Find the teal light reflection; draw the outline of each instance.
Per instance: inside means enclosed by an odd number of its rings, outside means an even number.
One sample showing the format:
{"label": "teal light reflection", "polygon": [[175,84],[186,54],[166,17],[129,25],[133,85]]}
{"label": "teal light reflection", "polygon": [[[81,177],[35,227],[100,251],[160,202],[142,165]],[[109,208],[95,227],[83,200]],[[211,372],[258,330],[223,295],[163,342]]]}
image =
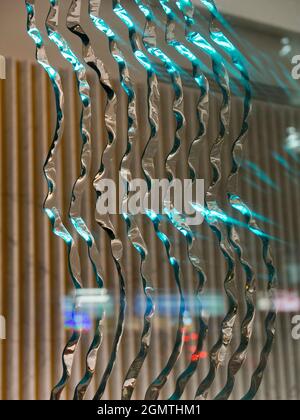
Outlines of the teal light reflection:
{"label": "teal light reflection", "polygon": [[[128,13],[122,6],[119,2],[114,7],[114,11],[117,15],[127,27],[135,36],[136,34],[136,29],[134,24]],[[134,54],[136,58],[145,69],[149,72],[155,71],[154,70],[150,61],[144,53],[140,50],[132,38],[132,44],[134,52]]]}

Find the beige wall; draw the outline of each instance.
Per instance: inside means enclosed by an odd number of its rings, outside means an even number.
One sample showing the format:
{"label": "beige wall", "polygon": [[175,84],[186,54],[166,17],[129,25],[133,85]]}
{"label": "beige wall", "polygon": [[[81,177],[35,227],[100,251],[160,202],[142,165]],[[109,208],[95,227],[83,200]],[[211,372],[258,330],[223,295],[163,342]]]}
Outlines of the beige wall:
{"label": "beige wall", "polygon": [[[216,3],[221,11],[226,14],[249,20],[253,22],[258,22],[264,25],[268,25],[285,30],[293,31],[299,33],[300,31],[299,19],[300,13],[300,2],[297,0],[222,0],[216,0]],[[193,0],[196,5],[200,4],[200,0]]]}

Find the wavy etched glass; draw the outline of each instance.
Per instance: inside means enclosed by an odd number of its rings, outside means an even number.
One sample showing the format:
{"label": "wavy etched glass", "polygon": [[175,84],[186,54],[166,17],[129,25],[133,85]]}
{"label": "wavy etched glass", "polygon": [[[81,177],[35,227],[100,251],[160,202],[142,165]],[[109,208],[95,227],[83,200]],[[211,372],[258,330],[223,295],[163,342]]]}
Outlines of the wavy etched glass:
{"label": "wavy etched glass", "polygon": [[[67,6],[65,24],[71,38],[63,37],[64,29],[59,20],[63,1],[49,0],[50,9],[46,19],[46,34],[75,78],[80,110],[80,121],[76,127],[81,143],[79,156],[71,157],[77,160],[79,171],[74,180],[65,222],[64,211],[59,200],[58,157],[67,115],[64,105],[65,94],[60,72],[49,58],[47,41],[36,23],[36,0],[25,0],[27,15],[27,31],[36,46],[36,61],[48,76],[54,93],[56,125],[44,168],[48,189],[43,208],[50,221],[53,233],[65,242],[67,249],[67,262],[73,290],[81,292],[88,273],[80,252],[83,246],[98,291],[105,292],[107,287],[118,289],[118,295],[113,304],[111,319],[107,321],[105,308],[99,304],[93,332],[85,356],[84,366],[72,393],[74,400],[84,400],[93,386],[93,400],[100,400],[115,382],[115,376],[119,373],[119,395],[122,400],[131,400],[142,389],[145,400],[156,400],[166,396],[171,400],[179,400],[197,379],[191,398],[225,400],[232,396],[239,372],[243,367],[250,349],[256,312],[255,297],[258,268],[251,263],[243,237],[255,236],[262,242],[261,255],[268,277],[267,292],[271,304],[265,319],[265,341],[248,390],[242,399],[253,399],[260,387],[274,340],[276,314],[274,300],[276,273],[270,245],[273,238],[260,227],[257,220],[272,224],[271,220],[250,208],[241,197],[238,186],[239,177],[244,161],[245,143],[249,133],[253,96],[249,67],[256,67],[247,61],[237,47],[235,34],[223,18],[213,0],[200,0],[201,8],[193,0],[104,0],[70,0]],[[206,165],[211,176],[202,201],[191,197],[188,203],[205,226],[192,227],[186,208],[180,210],[171,191],[181,172],[188,173],[191,188],[197,188],[201,167]],[[216,271],[206,270],[203,258],[208,249],[213,250],[213,264],[224,266],[218,286],[223,282],[224,308],[219,319],[217,334],[208,327],[205,310],[205,292],[216,284],[214,277]],[[51,392],[51,399],[58,400],[67,389],[83,332],[81,326],[73,329],[62,353],[62,376]],[[153,344],[161,339],[159,297],[174,298],[178,301],[172,308],[170,341],[163,354],[152,354],[156,348]],[[109,255],[102,266],[105,243],[98,240],[98,233],[81,208],[92,183],[95,195],[95,226],[102,231],[109,247]],[[103,212],[104,183],[109,180],[123,192],[118,198],[119,213]],[[131,210],[130,203],[135,197],[134,176],[138,166],[146,186],[141,199],[143,203],[140,217]],[[232,110],[237,84],[240,90],[242,119],[236,136],[231,135],[234,124]],[[164,181],[160,173],[166,174],[168,185],[162,197],[162,207],[158,210],[152,202],[157,180]],[[132,298],[132,289],[141,290],[142,321],[133,326],[131,314],[137,311]],[[99,104],[92,103],[92,76],[104,97],[103,120],[97,113]],[[123,347],[128,344],[126,333],[133,328],[138,332],[129,359],[124,362]],[[196,325],[194,345],[188,347],[185,327],[187,315],[193,317],[189,324]],[[274,188],[271,178],[248,160],[249,168]],[[99,119],[102,130],[98,138],[93,136],[92,116]],[[214,391],[222,367],[228,372],[220,390]],[[201,235],[206,229],[213,238],[208,248]],[[164,106],[165,85],[171,94],[168,106]],[[102,149],[101,156],[95,156],[93,145],[98,142]],[[164,274],[169,269],[172,286],[166,287]],[[103,341],[108,350],[107,362],[102,363]],[[207,35],[198,21],[199,15],[208,25]],[[210,109],[216,93],[218,97],[213,118]],[[188,314],[190,298],[196,308],[196,314]],[[208,370],[203,374],[202,354],[205,354]],[[230,160],[229,173],[224,170],[226,153]],[[91,173],[94,160],[101,163],[96,173]],[[75,318],[80,306],[73,304],[71,317]],[[150,368],[153,358],[161,359],[155,369]],[[112,342],[108,345],[109,328],[113,325]],[[113,270],[116,274],[116,285],[110,282]],[[156,253],[157,242],[162,248],[161,256]],[[211,121],[215,121],[214,136],[210,128]],[[63,141],[73,143],[77,139],[69,137]],[[126,368],[121,374],[119,360]],[[192,115],[187,114],[186,109],[192,109]],[[196,130],[192,130],[192,120],[196,125]],[[210,140],[210,152],[205,152]],[[164,131],[165,120],[169,130]],[[101,364],[101,376],[97,370]]]}

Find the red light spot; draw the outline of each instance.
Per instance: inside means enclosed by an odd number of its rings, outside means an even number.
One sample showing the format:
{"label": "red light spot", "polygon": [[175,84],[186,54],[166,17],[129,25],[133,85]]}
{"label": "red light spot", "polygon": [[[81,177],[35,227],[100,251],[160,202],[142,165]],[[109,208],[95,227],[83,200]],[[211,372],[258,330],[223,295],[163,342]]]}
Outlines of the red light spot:
{"label": "red light spot", "polygon": [[196,353],[192,355],[191,360],[194,361],[202,360],[207,358],[208,357],[208,353],[204,351],[203,351]]}
{"label": "red light spot", "polygon": [[197,341],[199,336],[197,333],[186,333],[184,336],[184,341],[185,343],[191,341]]}

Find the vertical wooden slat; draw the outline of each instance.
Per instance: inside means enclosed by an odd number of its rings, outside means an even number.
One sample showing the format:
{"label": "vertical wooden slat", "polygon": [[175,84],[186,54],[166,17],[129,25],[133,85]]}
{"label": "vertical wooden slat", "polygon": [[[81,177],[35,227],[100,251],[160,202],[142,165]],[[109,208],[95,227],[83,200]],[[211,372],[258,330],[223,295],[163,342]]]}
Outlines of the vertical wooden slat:
{"label": "vertical wooden slat", "polygon": [[36,300],[35,307],[39,309],[36,318],[36,367],[37,373],[36,388],[37,398],[44,400],[49,398],[49,390],[51,387],[51,363],[49,355],[51,351],[51,342],[50,329],[44,327],[50,324],[51,320],[50,315],[50,307],[49,303],[50,299],[50,241],[49,236],[50,228],[50,224],[43,212],[42,205],[46,195],[47,187],[46,179],[42,183],[43,173],[43,162],[48,152],[49,145],[52,139],[48,137],[49,130],[48,125],[48,121],[42,116],[47,115],[48,110],[47,103],[47,86],[50,82],[45,73],[41,73],[36,67],[33,70],[33,85],[34,89],[33,94],[34,124],[34,161],[35,175],[34,179],[35,183],[34,188],[35,195],[34,218],[36,222],[36,232],[35,253],[36,257],[35,272],[36,280],[35,284],[36,294]]}
{"label": "vertical wooden slat", "polygon": [[5,106],[3,119],[4,131],[3,154],[2,158],[3,172],[3,199],[5,203],[3,210],[3,221],[2,243],[3,261],[7,261],[3,269],[3,278],[6,280],[3,286],[5,293],[3,312],[7,317],[7,338],[3,344],[4,354],[3,363],[4,385],[4,398],[9,399],[20,399],[20,323],[21,321],[19,300],[20,296],[19,291],[20,279],[21,275],[19,262],[20,252],[20,234],[19,203],[18,199],[19,195],[18,180],[19,182],[19,161],[18,138],[19,134],[18,119],[19,114],[18,107],[18,93],[21,88],[17,81],[17,68],[15,64],[12,60],[8,60],[7,65],[7,80],[5,84],[4,94]]}
{"label": "vertical wooden slat", "polygon": [[[50,241],[50,293],[51,299],[50,303],[51,313],[51,359],[52,367],[51,371],[52,375],[52,387],[57,383],[61,376],[62,372],[62,366],[61,357],[63,349],[66,343],[66,336],[64,328],[63,305],[63,299],[66,293],[66,281],[70,279],[67,269],[66,248],[64,241],[56,236],[49,229]],[[57,159],[57,182],[58,186],[57,191],[58,202],[61,203],[62,215],[63,221],[66,218],[65,213],[66,208],[62,206],[64,194],[63,187],[67,183],[63,177],[63,167],[64,162],[60,152]],[[53,134],[56,122],[56,115],[54,105],[54,97],[52,87],[48,84],[47,89],[49,120],[49,139]],[[45,157],[42,158],[44,162]],[[45,222],[49,224],[50,221]]]}
{"label": "vertical wooden slat", "polygon": [[[299,220],[297,216],[299,210],[300,204],[300,200],[299,181],[297,176],[293,183],[292,196],[296,201],[296,206],[292,207],[296,221],[298,227],[299,225]],[[298,127],[300,115],[299,108],[290,109],[290,108],[286,110],[287,114],[287,118],[286,127]],[[293,348],[295,364],[294,366],[295,372],[299,372],[300,367],[300,363],[299,340],[298,343],[294,341],[293,344]],[[297,274],[299,273],[299,269],[295,276],[289,280],[290,287],[294,287],[295,291],[300,295],[300,284],[297,278]],[[296,375],[296,386],[293,390],[293,399],[299,399],[300,391],[300,379],[299,375]],[[292,262],[297,262],[298,258],[297,250],[298,248],[299,238],[297,235],[295,239],[294,250],[291,257],[293,257]],[[298,164],[290,159],[290,163],[293,170],[297,172],[298,168]],[[292,320],[292,316],[288,316],[290,321]],[[297,229],[299,230],[299,226]],[[286,129],[285,134],[286,136]]]}
{"label": "vertical wooden slat", "polygon": [[[239,390],[237,398],[241,398],[248,391],[250,383],[250,376],[255,369],[259,361],[259,354],[258,347],[262,345],[264,337],[264,328],[263,324],[264,318],[264,314],[257,310],[254,325],[252,339],[249,345],[248,355],[242,371],[244,385],[243,389]],[[265,281],[258,276],[264,271],[261,248],[261,244],[254,234],[249,235],[249,231],[243,228],[240,232],[242,236],[242,243],[248,258],[253,267],[256,278],[256,294],[265,288]],[[245,158],[251,160],[260,154],[260,143],[255,140],[259,137],[259,131],[257,127],[257,112],[258,106],[254,104],[248,136],[244,149]],[[253,207],[260,208],[262,200],[258,190],[253,188],[250,184],[244,181],[246,176],[252,179],[251,175],[247,174],[242,166],[240,173],[239,191],[244,202],[252,209]],[[265,380],[260,390],[260,397],[267,398],[265,391]],[[267,382],[266,387],[268,393],[270,392],[271,386]],[[258,182],[255,178],[252,182]],[[237,211],[234,215],[237,216]]]}
{"label": "vertical wooden slat", "polygon": [[[80,173],[80,153],[81,149],[80,126],[80,114],[81,110],[79,102],[77,86],[75,77],[71,71],[64,70],[63,75],[63,87],[65,99],[65,126],[60,157],[61,157],[61,169],[62,171],[59,186],[61,201],[61,206],[63,217],[63,221],[72,234],[80,253],[84,248],[81,239],[73,228],[69,216],[69,209],[71,198],[71,194],[73,185]],[[74,390],[82,375],[81,342],[76,349],[76,355],[69,384],[66,389],[66,398],[72,399]],[[62,285],[62,299],[68,295],[70,296],[74,290],[68,270],[64,270],[64,281]],[[83,270],[84,263],[81,259],[81,279],[83,286],[87,283],[88,273]],[[68,338],[71,334],[70,329],[67,333]],[[72,159],[68,158],[72,155]]]}
{"label": "vertical wooden slat", "polygon": [[[262,145],[259,165],[264,168],[265,172],[274,180],[270,166],[270,160],[267,155],[272,152],[274,141],[272,138],[271,147],[271,151],[267,146],[270,142],[269,137],[270,129],[267,123],[272,107],[266,105],[268,104],[261,103],[260,105],[258,118],[261,138],[260,139]],[[281,356],[285,350],[284,349],[284,344],[285,340],[284,335],[284,328],[283,316],[279,314],[277,325],[278,326],[277,333],[278,336],[277,345],[274,350],[274,355],[276,358],[276,349],[278,352],[276,361],[277,369],[282,372],[281,383],[281,387],[276,387],[277,395],[277,399],[287,399],[287,389],[283,382],[286,381],[287,371],[290,366],[283,366],[283,360]],[[274,219],[278,221],[277,213],[279,204],[278,201],[279,191],[272,190],[269,186],[266,191],[269,191],[269,199],[264,201],[264,213],[269,215],[272,213]],[[272,237],[276,235],[271,225],[269,228]],[[284,260],[279,260],[278,264],[280,268],[284,263]],[[276,248],[276,244],[272,240],[272,249]],[[282,283],[282,279],[279,279],[279,288]],[[283,257],[283,252],[277,256],[279,257]],[[268,377],[271,382],[273,377]],[[272,129],[275,129],[274,125],[272,125]],[[283,387],[282,391],[278,391]]]}
{"label": "vertical wooden slat", "polygon": [[35,391],[35,353],[34,349],[35,341],[35,273],[34,267],[35,265],[34,242],[36,238],[34,215],[34,171],[33,156],[34,152],[33,133],[33,108],[32,103],[33,99],[32,94],[32,65],[25,63],[18,66],[18,79],[19,85],[23,87],[19,92],[19,105],[20,111],[19,118],[19,136],[18,147],[20,155],[19,176],[19,187],[20,207],[19,205],[21,251],[20,254],[20,301],[21,315],[20,322],[22,322],[21,335],[21,372],[22,379],[21,386],[21,398],[26,400],[36,398]]}
{"label": "vertical wooden slat", "polygon": [[[285,247],[282,243],[280,253],[278,253],[282,260],[280,263],[278,260],[278,272],[280,277],[278,282],[280,290],[288,291],[290,286],[288,279],[283,273],[288,264],[288,260],[290,253],[294,253],[297,241],[297,232],[299,232],[299,223],[297,215],[294,212],[295,206],[290,204],[296,200],[292,195],[292,187],[291,182],[284,172],[283,168],[280,167],[272,173],[277,183],[282,189],[281,194],[277,194],[272,197],[278,201],[275,204],[273,212],[275,221],[280,220],[284,220],[284,211],[286,205],[290,206],[289,210],[290,216],[285,223],[285,234],[288,238],[289,243]],[[284,368],[287,394],[287,399],[295,395],[296,381],[297,374],[295,370],[295,363],[293,351],[293,344],[290,331],[291,326],[290,321],[290,316],[285,313],[280,314],[282,324],[282,329],[283,337],[282,341],[286,343],[284,347],[285,356],[289,362]],[[274,152],[281,154],[282,146],[286,130],[286,125],[290,119],[286,107],[278,108],[275,104],[270,109],[269,131],[276,127],[274,131],[273,142],[272,147]],[[283,230],[273,226],[273,234],[278,236],[283,234]],[[284,365],[282,358],[280,362]]]}
{"label": "vertical wooden slat", "polygon": [[[0,159],[3,159],[4,154],[3,151],[3,100],[4,102],[3,93],[3,87],[5,75],[5,58],[0,55]],[[5,317],[3,311],[4,287],[4,280],[3,276],[4,264],[2,256],[2,252],[0,252],[0,316],[2,316],[1,321],[5,321]],[[4,221],[3,214],[3,207],[1,204],[4,196],[3,189],[3,177],[2,164],[0,167],[0,222],[0,232],[3,232],[3,227]],[[0,381],[0,399],[3,399],[3,377],[2,373],[3,361],[2,340],[0,338],[0,364],[1,368]],[[0,242],[2,247],[2,240],[1,242]],[[2,332],[4,336],[4,332],[2,331]]]}

